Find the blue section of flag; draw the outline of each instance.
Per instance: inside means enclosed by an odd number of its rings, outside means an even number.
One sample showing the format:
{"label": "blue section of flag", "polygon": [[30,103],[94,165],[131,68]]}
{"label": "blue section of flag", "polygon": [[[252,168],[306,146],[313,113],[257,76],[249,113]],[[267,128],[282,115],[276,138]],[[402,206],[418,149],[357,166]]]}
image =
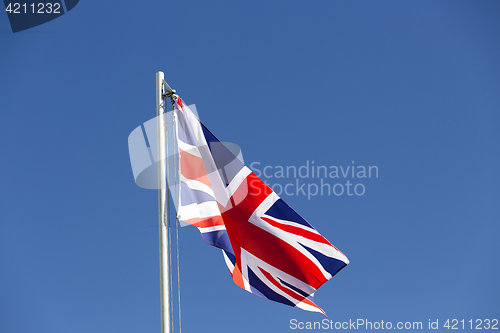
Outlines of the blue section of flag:
{"label": "blue section of flag", "polygon": [[234,265],[236,260],[236,259],[233,253],[225,250],[224,251],[226,255],[229,259],[232,264]]}
{"label": "blue section of flag", "polygon": [[296,287],[286,282],[278,277],[278,280],[284,285],[293,290],[299,294],[305,297],[305,298],[309,297],[309,295],[308,293],[303,291]]}
{"label": "blue section of flag", "polygon": [[[230,254],[234,253],[228,236],[226,231],[224,230],[218,230],[220,231],[207,232],[201,233],[202,238],[208,243],[211,245],[215,246],[222,249],[226,251],[226,254],[230,253]],[[234,258],[234,255],[231,256]]]}
{"label": "blue section of flag", "polygon": [[334,275],[344,267],[346,266],[346,263],[337,259],[329,257],[300,243],[298,243],[302,246],[316,258],[327,272],[329,272],[332,276]]}
{"label": "blue section of flag", "polygon": [[256,289],[265,297],[271,300],[285,304],[293,307],[295,304],[283,296],[275,292],[271,289],[261,280],[257,276],[249,267],[248,272],[249,283],[252,287]]}
{"label": "blue section of flag", "polygon": [[221,142],[200,122],[201,128],[202,128],[205,139],[211,151],[212,151],[210,147],[211,147],[211,143],[217,142]]}
{"label": "blue section of flag", "polygon": [[265,214],[274,218],[294,222],[306,226],[312,229],[315,229],[311,225],[298,214],[289,206],[281,199],[278,199]]}
{"label": "blue section of flag", "polygon": [[207,143],[212,156],[214,162],[219,173],[221,178],[225,184],[226,187],[244,166],[244,164],[223,144],[202,124],[200,123],[205,139]]}
{"label": "blue section of flag", "polygon": [[215,199],[209,194],[205,192],[197,190],[191,189],[190,189],[186,183],[182,182],[180,185],[181,189],[180,194],[181,205],[187,205],[195,203],[206,202],[211,201],[215,201]]}

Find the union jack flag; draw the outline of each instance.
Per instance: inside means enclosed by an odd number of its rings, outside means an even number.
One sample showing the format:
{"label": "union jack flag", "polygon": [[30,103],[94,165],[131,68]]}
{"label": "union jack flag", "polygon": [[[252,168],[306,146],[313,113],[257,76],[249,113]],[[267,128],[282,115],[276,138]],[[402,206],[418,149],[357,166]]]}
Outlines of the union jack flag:
{"label": "union jack flag", "polygon": [[305,220],[290,207],[218,140],[199,120],[180,97],[175,97],[174,112],[177,122],[176,131],[179,159],[179,202],[177,207],[180,220],[197,227],[205,241],[214,246],[221,248],[227,265],[234,282],[242,288],[252,293],[265,298],[309,311],[324,312],[313,301],[314,292],[324,283],[349,263],[347,257],[324,238]]}

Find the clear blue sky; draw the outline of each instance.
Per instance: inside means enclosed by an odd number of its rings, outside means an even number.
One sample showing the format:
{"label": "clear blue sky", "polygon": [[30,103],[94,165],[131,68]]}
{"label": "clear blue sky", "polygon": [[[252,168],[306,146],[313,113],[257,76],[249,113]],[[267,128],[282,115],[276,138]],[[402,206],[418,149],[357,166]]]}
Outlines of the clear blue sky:
{"label": "clear blue sky", "polygon": [[[155,115],[155,72],[164,70],[166,79],[188,104],[195,104],[203,122],[221,140],[239,144],[247,164],[300,166],[308,161],[327,166],[378,166],[378,179],[324,179],[330,183],[362,183],[367,191],[361,196],[281,196],[348,257],[351,263],[316,293],[316,302],[335,322],[362,319],[397,322],[438,320],[441,327],[446,319],[500,319],[500,194],[499,159],[500,137],[500,3],[496,1],[160,1],[81,1],[71,12],[41,26],[12,35],[6,13],[0,13],[1,208],[0,213],[0,333],[160,332],[157,208],[157,191],[141,189],[134,182],[127,148],[128,133]],[[324,317],[256,297],[234,285],[219,250],[206,245],[195,228],[180,229],[183,332],[290,332],[289,321],[321,321]],[[266,179],[284,185],[297,179]],[[310,184],[320,179],[299,179]]]}

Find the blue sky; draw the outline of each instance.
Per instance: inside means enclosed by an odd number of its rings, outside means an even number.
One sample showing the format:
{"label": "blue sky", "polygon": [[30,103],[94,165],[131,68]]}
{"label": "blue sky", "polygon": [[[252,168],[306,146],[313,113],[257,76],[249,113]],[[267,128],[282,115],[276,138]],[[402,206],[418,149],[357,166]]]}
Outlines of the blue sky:
{"label": "blue sky", "polygon": [[[0,332],[160,332],[157,208],[157,191],[141,189],[134,183],[126,141],[131,131],[155,115],[155,72],[164,70],[166,80],[188,104],[195,104],[203,123],[221,140],[239,144],[246,163],[300,167],[308,161],[327,166],[378,166],[379,175],[370,179],[349,179],[366,187],[362,196],[281,196],[350,259],[351,263],[316,293],[316,302],[334,322],[360,319],[397,322],[439,320],[440,328],[447,319],[500,319],[499,212],[500,30],[500,3],[493,1],[313,1],[243,1],[174,1],[110,2],[82,0],[71,12],[40,26],[13,35],[6,14],[0,14],[0,90],[2,173],[0,236]],[[180,229],[183,332],[291,332],[289,320],[320,321],[325,317],[255,297],[234,285],[219,250],[206,245],[195,228]],[[284,185],[297,179],[266,179]],[[331,184],[347,181],[342,179],[324,179]],[[311,184],[320,179],[304,179]]]}

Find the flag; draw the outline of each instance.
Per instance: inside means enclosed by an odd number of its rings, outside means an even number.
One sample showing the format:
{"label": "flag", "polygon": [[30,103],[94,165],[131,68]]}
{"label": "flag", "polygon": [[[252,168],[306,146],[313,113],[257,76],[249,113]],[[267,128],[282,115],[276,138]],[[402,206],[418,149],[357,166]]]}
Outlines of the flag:
{"label": "flag", "polygon": [[179,219],[198,228],[203,238],[207,243],[222,249],[223,255],[234,282],[242,288],[252,293],[265,298],[309,311],[324,312],[312,301],[316,290],[349,263],[347,257],[321,235],[304,219],[290,207],[218,140],[199,120],[179,96],[175,96],[174,111],[176,122],[176,135],[179,158],[179,201],[177,206]]}

